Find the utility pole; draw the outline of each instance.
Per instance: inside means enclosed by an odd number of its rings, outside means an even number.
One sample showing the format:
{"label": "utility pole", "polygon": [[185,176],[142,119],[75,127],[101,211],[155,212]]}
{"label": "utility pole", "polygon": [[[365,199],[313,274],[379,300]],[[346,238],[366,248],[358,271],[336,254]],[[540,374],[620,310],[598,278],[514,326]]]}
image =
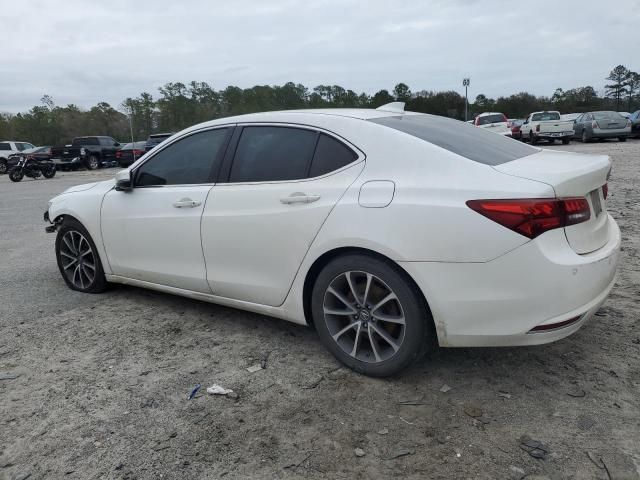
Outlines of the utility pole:
{"label": "utility pole", "polygon": [[470,78],[464,78],[463,81],[463,85],[465,88],[465,123],[468,119],[468,87],[470,84]]}

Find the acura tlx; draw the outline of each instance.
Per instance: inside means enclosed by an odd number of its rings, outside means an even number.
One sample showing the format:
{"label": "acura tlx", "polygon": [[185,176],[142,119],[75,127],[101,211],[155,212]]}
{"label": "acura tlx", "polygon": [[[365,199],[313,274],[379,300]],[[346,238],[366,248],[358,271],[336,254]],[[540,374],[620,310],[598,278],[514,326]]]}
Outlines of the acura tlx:
{"label": "acura tlx", "polygon": [[606,209],[607,181],[612,164],[607,156],[542,150],[456,120],[405,111],[402,103],[392,103],[376,109],[339,109],[266,112],[219,119],[188,128],[172,136],[110,180],[72,187],[51,200],[46,214],[47,231],[57,232],[55,247],[58,266],[66,285],[77,291],[98,293],[112,283],[138,286],[265,314],[314,327],[325,346],[344,364],[367,375],[386,376],[401,371],[434,346],[453,347],[534,345],[555,341],[575,332],[598,310],[614,284],[621,240],[619,228]]}

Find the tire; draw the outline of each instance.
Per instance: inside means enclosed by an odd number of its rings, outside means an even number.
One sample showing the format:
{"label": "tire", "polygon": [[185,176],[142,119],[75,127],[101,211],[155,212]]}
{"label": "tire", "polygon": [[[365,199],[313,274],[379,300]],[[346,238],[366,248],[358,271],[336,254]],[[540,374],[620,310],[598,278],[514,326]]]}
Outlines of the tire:
{"label": "tire", "polygon": [[24,178],[24,174],[22,170],[22,169],[13,167],[9,171],[9,177],[12,182],[19,182]]}
{"label": "tire", "polygon": [[3,158],[0,158],[0,174],[6,174],[7,172],[7,160]]}
{"label": "tire", "polygon": [[565,145],[571,144],[570,143],[571,139],[567,137],[568,138],[563,138],[562,140],[562,144]]}
{"label": "tire", "polygon": [[[323,344],[337,359],[350,368],[367,376],[382,377],[393,375],[405,369],[419,358],[433,345],[435,338],[432,318],[429,309],[418,290],[406,273],[397,266],[375,257],[361,254],[349,254],[333,259],[323,268],[314,284],[311,300],[311,310],[315,327]],[[388,301],[382,301],[392,295]]]}
{"label": "tire", "polygon": [[56,168],[55,166],[51,166],[47,168],[44,168],[42,171],[43,176],[48,179],[52,178],[55,176],[56,172]]}
{"label": "tire", "polygon": [[531,130],[529,133],[530,142],[532,145],[536,145],[538,143],[538,139],[535,136]]}
{"label": "tire", "polygon": [[548,144],[555,144],[555,139],[550,138],[546,140],[548,141]]}
{"label": "tire", "polygon": [[100,168],[100,162],[99,158],[95,155],[90,155],[86,162],[86,166],[88,170],[95,170],[99,168]]}
{"label": "tire", "polygon": [[628,137],[621,137],[617,140],[619,140],[619,142],[626,142],[627,138]]}
{"label": "tire", "polygon": [[588,143],[590,140],[587,135],[586,130],[583,129],[581,139],[583,143]]}
{"label": "tire", "polygon": [[78,221],[71,219],[65,219],[57,233],[55,245],[56,258],[59,270],[65,282],[70,289],[86,293],[100,293],[108,287],[97,249],[91,237],[85,228]]}

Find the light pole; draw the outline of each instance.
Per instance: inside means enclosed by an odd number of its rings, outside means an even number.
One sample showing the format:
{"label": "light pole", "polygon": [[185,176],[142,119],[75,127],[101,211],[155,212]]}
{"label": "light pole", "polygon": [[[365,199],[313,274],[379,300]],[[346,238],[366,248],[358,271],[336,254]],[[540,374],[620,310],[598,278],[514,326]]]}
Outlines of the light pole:
{"label": "light pole", "polygon": [[463,85],[465,88],[465,123],[468,119],[468,87],[470,84],[470,78],[464,78],[463,81]]}

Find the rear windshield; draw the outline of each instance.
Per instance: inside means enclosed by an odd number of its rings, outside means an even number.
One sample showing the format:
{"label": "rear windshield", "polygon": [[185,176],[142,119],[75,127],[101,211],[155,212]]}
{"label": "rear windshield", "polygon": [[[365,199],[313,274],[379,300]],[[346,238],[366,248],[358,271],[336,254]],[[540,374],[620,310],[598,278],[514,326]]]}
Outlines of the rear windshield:
{"label": "rear windshield", "polygon": [[532,121],[551,121],[560,120],[560,114],[557,112],[544,112],[540,113],[536,113],[532,115]]}
{"label": "rear windshield", "polygon": [[537,153],[539,150],[516,140],[468,124],[460,121],[433,115],[419,114],[421,115],[405,115],[370,119],[369,121],[395,129],[421,139],[466,158],[487,165],[499,165],[519,158]]}
{"label": "rear windshield", "polygon": [[478,125],[484,125],[494,123],[506,122],[507,121],[503,114],[492,114],[491,115],[487,115],[479,117],[478,118]]}
{"label": "rear windshield", "polygon": [[619,121],[624,119],[626,118],[616,112],[610,111],[606,111],[602,112],[594,112],[593,115],[596,120],[615,120]]}

